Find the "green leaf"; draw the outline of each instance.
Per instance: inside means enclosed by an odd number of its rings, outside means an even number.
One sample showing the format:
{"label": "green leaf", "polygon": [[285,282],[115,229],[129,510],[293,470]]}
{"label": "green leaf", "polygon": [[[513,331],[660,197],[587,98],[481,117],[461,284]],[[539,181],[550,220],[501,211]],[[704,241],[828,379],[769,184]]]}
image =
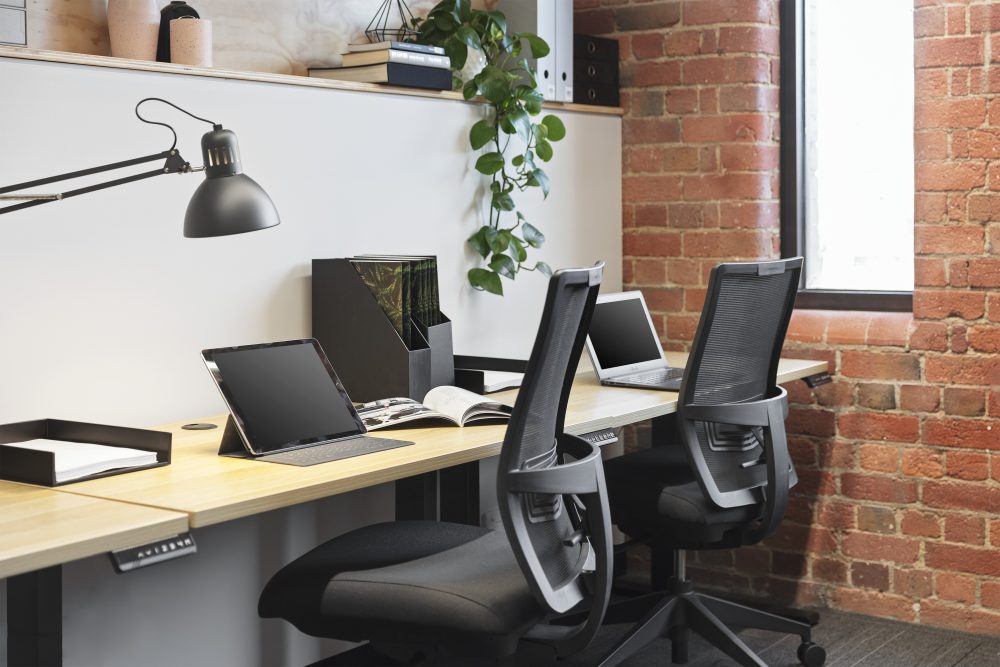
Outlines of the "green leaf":
{"label": "green leaf", "polygon": [[482,36],[487,32],[486,28],[489,21],[489,17],[486,12],[476,11],[471,14],[471,18],[468,21],[474,30],[476,30],[478,35]]}
{"label": "green leaf", "polygon": [[438,29],[446,31],[453,29],[457,23],[455,19],[451,14],[442,12],[434,14],[433,17],[429,17]]}
{"label": "green leaf", "polygon": [[527,222],[522,222],[522,233],[526,242],[531,246],[535,248],[539,248],[544,244],[545,238],[544,234],[535,227]]}
{"label": "green leaf", "polygon": [[532,173],[532,178],[538,186],[542,189],[544,197],[547,198],[550,190],[550,180],[546,173],[542,170],[536,168]]}
{"label": "green leaf", "polygon": [[532,53],[532,57],[536,59],[544,57],[550,53],[550,48],[546,41],[534,34],[530,33],[522,33],[520,36],[528,42],[530,49]]}
{"label": "green leaf", "polygon": [[507,245],[511,240],[503,236],[500,233],[495,227],[490,227],[486,234],[486,241],[490,247],[490,252],[502,252],[507,249]]}
{"label": "green leaf", "polygon": [[446,40],[443,47],[450,60],[452,70],[460,70],[465,66],[468,56],[468,46],[462,41],[453,35]]}
{"label": "green leaf", "polygon": [[491,249],[495,254],[504,252],[509,247],[512,236],[509,230],[498,230],[495,235],[490,241],[490,245]]}
{"label": "green leaf", "polygon": [[468,238],[468,242],[484,259],[490,254],[490,248],[486,236],[487,231],[493,229],[488,226],[484,226],[474,234]]}
{"label": "green leaf", "polygon": [[498,11],[491,11],[486,13],[490,19],[502,33],[507,33],[507,20],[504,14]]}
{"label": "green leaf", "polygon": [[527,251],[523,242],[519,238],[512,236],[511,243],[511,247],[514,257],[519,263],[525,261],[527,257]]}
{"label": "green leaf", "polygon": [[509,135],[515,134],[517,131],[517,129],[511,121],[511,119],[505,115],[500,117],[499,122],[500,129],[505,133]]}
{"label": "green leaf", "polygon": [[496,44],[500,44],[502,49],[506,51],[508,47],[506,45],[507,36],[494,22],[490,21],[487,25],[486,34],[486,39],[491,42]]}
{"label": "green leaf", "polygon": [[453,13],[459,22],[468,22],[472,15],[471,0],[456,0],[455,4],[455,8]]}
{"label": "green leaf", "polygon": [[464,84],[462,91],[463,92],[463,96],[466,101],[470,100],[478,94],[478,86],[475,80],[473,79]]}
{"label": "green leaf", "polygon": [[479,268],[473,268],[468,273],[468,278],[470,285],[476,289],[488,292],[497,295],[503,296],[503,289],[499,274],[491,270]]}
{"label": "green leaf", "polygon": [[562,140],[566,135],[566,128],[562,121],[557,117],[553,115],[547,115],[542,119],[542,123],[548,130],[547,139],[554,142]]}
{"label": "green leaf", "polygon": [[532,134],[532,126],[528,114],[519,108],[506,115],[518,134],[524,142],[530,142]]}
{"label": "green leaf", "polygon": [[470,48],[478,50],[482,50],[482,46],[478,34],[469,26],[464,25],[459,27],[456,33],[456,37],[466,44]]}
{"label": "green leaf", "polygon": [[470,131],[470,144],[473,149],[477,150],[481,148],[491,141],[494,137],[494,129],[491,123],[486,120],[481,120],[474,124]]}
{"label": "green leaf", "polygon": [[504,159],[501,153],[495,152],[491,152],[483,155],[478,158],[475,167],[478,172],[488,175],[491,175],[501,170],[504,165]]}
{"label": "green leaf", "polygon": [[512,197],[507,193],[494,193],[491,204],[493,208],[502,211],[513,211],[516,207]]}
{"label": "green leaf", "polygon": [[550,278],[553,272],[551,268],[547,263],[538,261],[533,269],[539,271]]}
{"label": "green leaf", "polygon": [[494,65],[487,65],[477,77],[480,90],[485,97],[492,102],[498,104],[504,101],[511,94],[511,85],[509,75],[502,69]]}
{"label": "green leaf", "polygon": [[502,254],[495,254],[489,264],[490,269],[504,277],[514,280],[517,268],[514,262],[510,256]]}
{"label": "green leaf", "polygon": [[535,145],[535,152],[537,153],[538,157],[547,162],[553,157],[553,150],[551,146],[547,141],[541,140]]}
{"label": "green leaf", "polygon": [[522,99],[526,112],[533,116],[541,112],[543,105],[544,98],[538,91],[533,89],[530,93],[526,94]]}
{"label": "green leaf", "polygon": [[522,165],[525,160],[523,155],[516,155],[511,159],[511,163],[514,167],[518,167]]}

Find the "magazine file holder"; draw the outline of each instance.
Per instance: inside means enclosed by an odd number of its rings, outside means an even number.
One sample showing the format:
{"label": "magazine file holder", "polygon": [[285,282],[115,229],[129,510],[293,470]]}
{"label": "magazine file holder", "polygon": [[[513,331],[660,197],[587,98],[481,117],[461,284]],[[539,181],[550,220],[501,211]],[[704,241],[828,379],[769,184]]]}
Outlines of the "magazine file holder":
{"label": "magazine file holder", "polygon": [[[346,259],[314,259],[313,264],[312,291],[313,335],[319,342],[352,400],[362,402],[392,397],[407,397],[420,401],[433,386],[449,383],[453,378],[451,322],[444,318],[444,323],[428,327],[413,322],[412,350],[407,347],[352,264]],[[439,363],[435,366],[435,355]]]}

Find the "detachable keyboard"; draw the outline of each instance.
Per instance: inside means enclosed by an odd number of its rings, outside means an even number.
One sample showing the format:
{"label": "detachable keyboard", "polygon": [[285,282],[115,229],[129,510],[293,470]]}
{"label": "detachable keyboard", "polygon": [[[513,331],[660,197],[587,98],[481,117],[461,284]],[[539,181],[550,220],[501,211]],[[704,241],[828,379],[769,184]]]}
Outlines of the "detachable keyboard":
{"label": "detachable keyboard", "polygon": [[684,368],[668,368],[666,369],[658,369],[630,375],[613,378],[611,381],[615,383],[622,383],[646,385],[655,385],[662,384],[668,381],[683,378]]}
{"label": "detachable keyboard", "polygon": [[298,466],[309,466],[415,444],[410,441],[360,436],[339,441],[256,457],[255,460]]}

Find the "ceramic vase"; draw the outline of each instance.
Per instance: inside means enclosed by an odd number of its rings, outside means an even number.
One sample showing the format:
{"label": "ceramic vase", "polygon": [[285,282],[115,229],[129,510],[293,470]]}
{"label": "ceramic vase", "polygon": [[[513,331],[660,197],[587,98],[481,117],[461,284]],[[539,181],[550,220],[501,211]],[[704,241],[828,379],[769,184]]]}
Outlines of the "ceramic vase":
{"label": "ceramic vase", "polygon": [[170,50],[172,63],[204,67],[211,67],[213,63],[212,38],[212,24],[210,20],[191,18],[180,18],[170,21]]}
{"label": "ceramic vase", "polygon": [[153,61],[156,57],[160,15],[156,0],[108,0],[108,23],[112,56],[132,59]]}

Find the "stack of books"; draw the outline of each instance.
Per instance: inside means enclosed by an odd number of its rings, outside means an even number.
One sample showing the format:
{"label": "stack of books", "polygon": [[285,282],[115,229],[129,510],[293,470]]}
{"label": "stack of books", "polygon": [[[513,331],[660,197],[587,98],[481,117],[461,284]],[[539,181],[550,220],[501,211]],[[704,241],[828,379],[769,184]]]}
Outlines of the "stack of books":
{"label": "stack of books", "polygon": [[449,59],[442,48],[406,42],[386,41],[377,43],[351,44],[343,55],[342,67],[322,68],[312,68],[308,70],[309,76],[347,81],[377,83],[437,90],[452,90],[452,77]]}

